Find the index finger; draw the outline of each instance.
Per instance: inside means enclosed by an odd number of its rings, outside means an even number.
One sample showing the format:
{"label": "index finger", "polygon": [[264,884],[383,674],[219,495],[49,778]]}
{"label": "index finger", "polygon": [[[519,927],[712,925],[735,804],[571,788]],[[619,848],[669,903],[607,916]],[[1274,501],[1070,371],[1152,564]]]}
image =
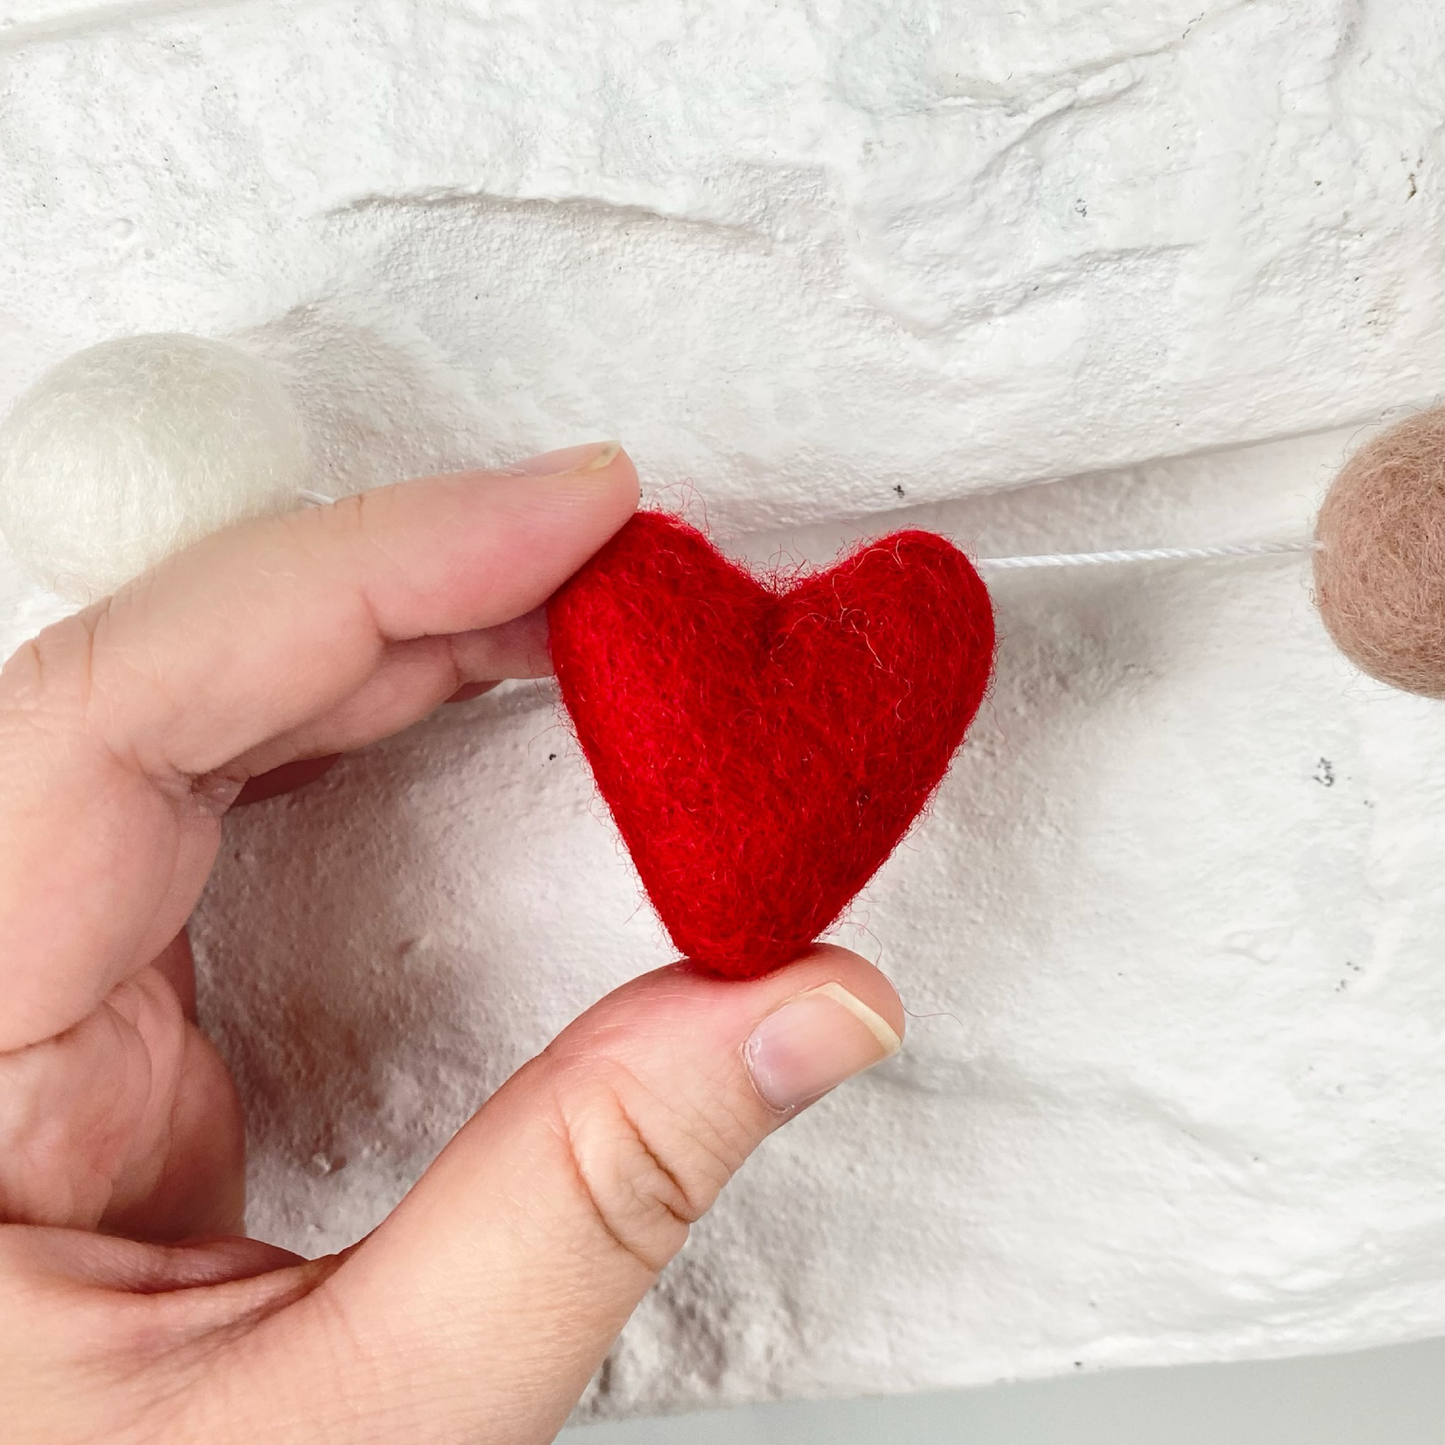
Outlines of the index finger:
{"label": "index finger", "polygon": [[147,964],[180,929],[199,895],[219,844],[219,807],[204,781],[233,758],[349,698],[396,642],[494,627],[537,606],[625,521],[637,504],[637,478],[629,458],[614,446],[558,456],[574,468],[559,475],[472,473],[401,483],[326,507],[244,524],[198,543],[96,607],[58,624],[20,650],[0,674],[0,998],[0,1050],[17,1048],[59,1032],[85,1016],[121,980]]}

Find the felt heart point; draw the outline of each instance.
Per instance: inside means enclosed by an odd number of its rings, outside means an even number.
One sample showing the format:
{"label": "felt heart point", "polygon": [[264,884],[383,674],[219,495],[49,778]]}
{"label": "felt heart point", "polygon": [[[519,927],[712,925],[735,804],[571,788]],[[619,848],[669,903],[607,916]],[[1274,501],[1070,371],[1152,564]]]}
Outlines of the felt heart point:
{"label": "felt heart point", "polygon": [[985,694],[994,660],[994,626],[988,591],[965,556],[942,536],[905,530],[862,545],[825,570],[756,578],[718,553],[701,533],[672,516],[640,512],[556,594],[547,607],[553,664],[578,741],[654,906],[677,949],[701,966],[725,977],[756,977],[794,958],[831,925],[892,852],[938,786]]}

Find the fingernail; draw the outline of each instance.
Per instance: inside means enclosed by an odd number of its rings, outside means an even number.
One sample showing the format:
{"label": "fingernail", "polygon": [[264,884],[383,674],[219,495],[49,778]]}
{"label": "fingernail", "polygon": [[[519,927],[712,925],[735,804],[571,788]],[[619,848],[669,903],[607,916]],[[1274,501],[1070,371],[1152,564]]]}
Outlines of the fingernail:
{"label": "fingernail", "polygon": [[902,1041],[887,1021],[836,982],[829,982],[789,1000],[758,1024],[744,1046],[744,1057],[755,1087],[766,1103],[781,1112],[807,1103],[898,1051]]}
{"label": "fingernail", "polygon": [[554,450],[516,463],[507,471],[517,475],[546,476],[579,473],[600,470],[609,465],[622,449],[619,441],[609,440]]}

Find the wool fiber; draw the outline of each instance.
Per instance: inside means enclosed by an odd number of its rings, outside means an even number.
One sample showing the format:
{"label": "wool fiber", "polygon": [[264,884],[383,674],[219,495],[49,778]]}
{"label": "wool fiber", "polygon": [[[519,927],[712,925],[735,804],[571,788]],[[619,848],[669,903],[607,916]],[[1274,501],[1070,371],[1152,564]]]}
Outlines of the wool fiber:
{"label": "wool fiber", "polygon": [[109,594],[178,549],[240,520],[293,507],[309,473],[307,438],[301,420],[283,388],[259,359],[228,343],[174,332],[118,338],[77,353],[49,372],[19,398],[0,429],[0,532],[20,562],[44,585],[72,601],[89,602]]}
{"label": "wool fiber", "polygon": [[901,531],[864,544],[824,571],[776,571],[759,579],[725,558],[695,529],[660,512],[640,512],[549,604],[551,648],[561,694],[601,792],[672,943],[691,960],[724,977],[755,977],[790,960],[833,923],[900,842],[941,781],[987,690],[995,650],[989,593],[966,557],[946,539],[926,531]]}
{"label": "wool fiber", "polygon": [[1317,604],[1326,627],[1341,650],[1366,673],[1406,691],[1430,697],[1445,697],[1445,406],[1412,417],[1377,436],[1355,453],[1330,489],[1317,519],[1314,570]]}

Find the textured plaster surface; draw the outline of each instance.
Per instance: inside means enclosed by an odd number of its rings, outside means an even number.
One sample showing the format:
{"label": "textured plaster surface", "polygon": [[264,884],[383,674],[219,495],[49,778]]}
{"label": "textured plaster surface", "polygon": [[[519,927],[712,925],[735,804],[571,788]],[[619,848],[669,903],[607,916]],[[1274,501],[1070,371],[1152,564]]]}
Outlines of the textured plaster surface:
{"label": "textured plaster surface", "polygon": [[245,332],[304,372],[309,399],[335,423],[327,469],[336,483],[358,485],[405,467],[484,459],[600,432],[624,434],[659,479],[701,478],[716,522],[740,530],[892,506],[896,482],[927,499],[1337,424],[1434,395],[1442,319],[1438,265],[1445,14],[1427,0],[863,0],[592,4],[577,0],[96,6],[11,2],[0,36],[0,302],[7,392],[81,344],[135,329]]}
{"label": "textured plaster surface", "polygon": [[[0,16],[0,405],[72,349],[126,331],[176,328],[237,337],[276,363],[308,417],[320,462],[314,486],[338,491],[616,433],[629,443],[653,496],[689,504],[745,555],[824,555],[862,532],[916,520],[989,554],[1297,536],[1361,422],[1435,396],[1442,354],[1440,149],[1445,17],[1430,0],[977,0],[973,3],[414,4],[10,4]],[[587,1403],[598,1414],[775,1396],[918,1389],[1073,1369],[1357,1346],[1445,1331],[1445,1100],[1440,710],[1366,683],[1332,652],[1310,608],[1304,564],[1288,559],[1001,577],[999,684],[935,809],[860,901],[839,937],[880,960],[915,1013],[905,1054],[791,1124],[753,1160],[632,1323]],[[588,1001],[667,954],[543,683],[484,697],[347,760],[315,789],[236,816],[195,926],[206,1015],[237,1072],[250,1110],[255,1230],[306,1252],[344,1245],[375,1222],[472,1108]],[[0,562],[0,627],[7,650],[60,609]]]}

